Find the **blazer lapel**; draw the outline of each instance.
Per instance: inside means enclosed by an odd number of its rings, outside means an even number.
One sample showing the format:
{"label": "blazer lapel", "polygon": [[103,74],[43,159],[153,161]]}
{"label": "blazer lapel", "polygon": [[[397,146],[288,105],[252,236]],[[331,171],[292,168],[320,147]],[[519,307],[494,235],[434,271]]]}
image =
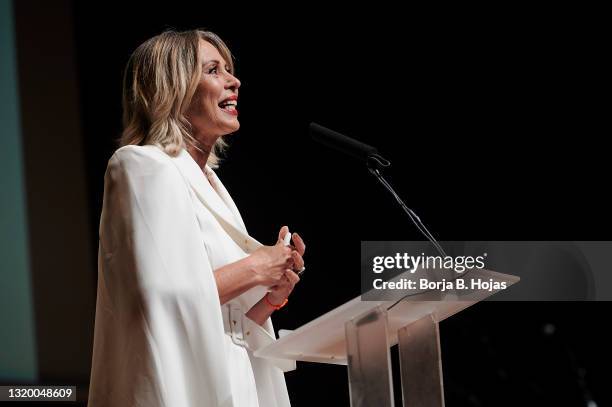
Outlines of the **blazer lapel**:
{"label": "blazer lapel", "polygon": [[[177,157],[173,157],[172,160],[188,183],[194,191],[196,196],[201,202],[215,217],[229,236],[246,252],[249,253],[263,245],[249,235],[240,214],[231,197],[213,170],[206,166],[205,170],[207,174],[202,171],[199,166],[187,151],[184,148]],[[219,193],[217,193],[208,180],[207,175],[211,177],[216,186]]]}
{"label": "blazer lapel", "polygon": [[215,172],[207,165],[206,165],[204,170],[206,175],[210,181],[209,186],[212,182],[214,192],[219,196],[225,205],[231,212],[235,221],[237,222],[237,226],[243,230],[245,234],[248,234],[246,227],[242,218],[233,200],[221,181],[217,176]]}

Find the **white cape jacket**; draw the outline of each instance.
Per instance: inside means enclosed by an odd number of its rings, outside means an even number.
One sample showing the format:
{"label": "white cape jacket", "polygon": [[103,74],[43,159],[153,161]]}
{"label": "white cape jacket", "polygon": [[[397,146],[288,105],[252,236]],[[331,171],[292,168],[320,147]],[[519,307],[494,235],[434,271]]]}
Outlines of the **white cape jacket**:
{"label": "white cape jacket", "polygon": [[[184,150],[176,157],[171,157],[155,146],[126,146],[117,150],[109,161],[105,177],[104,201],[100,224],[97,297],[93,354],[88,407],[233,407],[229,377],[232,372],[224,353],[224,329],[220,304],[213,272],[215,268],[244,257],[262,245],[249,236],[236,206],[214,172],[207,167],[206,172],[217,185],[217,194],[193,158]],[[249,353],[257,386],[260,407],[288,407],[289,403],[283,372],[292,368],[281,361],[272,362],[254,357]],[[249,344],[252,351],[276,339],[270,319],[262,327],[245,318],[250,331]],[[245,311],[262,298],[266,290],[258,286],[239,297],[238,303]]]}

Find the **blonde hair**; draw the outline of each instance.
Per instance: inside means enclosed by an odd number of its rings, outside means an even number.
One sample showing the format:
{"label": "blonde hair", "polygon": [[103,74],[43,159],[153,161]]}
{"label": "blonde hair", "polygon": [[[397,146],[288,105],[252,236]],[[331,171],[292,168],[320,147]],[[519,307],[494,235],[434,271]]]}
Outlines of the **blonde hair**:
{"label": "blonde hair", "polygon": [[[125,69],[123,81],[123,130],[119,142],[121,146],[151,144],[157,145],[171,156],[176,156],[183,148],[192,147],[201,151],[200,144],[191,134],[191,126],[184,115],[196,90],[202,70],[200,56],[198,51],[200,39],[207,41],[216,48],[229,65],[231,74],[234,74],[233,56],[224,42],[213,32],[201,30],[192,30],[180,32],[168,30],[146,41],[137,48],[130,57]],[[220,136],[209,153],[207,164],[213,168],[217,168],[220,160],[219,155],[228,146]]]}

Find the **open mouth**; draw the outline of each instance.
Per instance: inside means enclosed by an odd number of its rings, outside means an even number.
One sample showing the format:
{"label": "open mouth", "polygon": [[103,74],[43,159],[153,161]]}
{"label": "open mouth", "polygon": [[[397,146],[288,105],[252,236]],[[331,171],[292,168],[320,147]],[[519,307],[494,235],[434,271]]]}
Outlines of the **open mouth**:
{"label": "open mouth", "polygon": [[226,100],[220,103],[219,102],[219,107],[224,111],[230,114],[235,115],[237,114],[237,101],[235,100]]}

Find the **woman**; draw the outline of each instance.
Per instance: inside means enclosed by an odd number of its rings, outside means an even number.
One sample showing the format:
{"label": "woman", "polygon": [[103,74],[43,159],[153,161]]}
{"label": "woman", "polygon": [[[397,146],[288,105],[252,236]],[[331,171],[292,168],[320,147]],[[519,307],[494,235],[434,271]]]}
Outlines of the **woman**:
{"label": "woman", "polygon": [[124,78],[124,128],[121,145],[109,161],[105,179],[105,193],[100,225],[99,268],[94,344],[89,401],[89,407],[108,406],[186,407],[197,406],[271,407],[290,406],[282,370],[292,368],[287,361],[269,361],[252,356],[254,350],[275,340],[269,316],[285,304],[299,278],[295,271],[303,270],[304,241],[296,234],[291,235],[294,246],[284,243],[288,228],[282,227],[275,246],[263,246],[249,235],[234,202],[212,169],[218,166],[218,153],[225,146],[222,137],[239,129],[237,105],[240,82],[235,76],[231,54],[221,39],[211,32],[195,30],[183,32],[165,32],[143,43],[129,59]]}

